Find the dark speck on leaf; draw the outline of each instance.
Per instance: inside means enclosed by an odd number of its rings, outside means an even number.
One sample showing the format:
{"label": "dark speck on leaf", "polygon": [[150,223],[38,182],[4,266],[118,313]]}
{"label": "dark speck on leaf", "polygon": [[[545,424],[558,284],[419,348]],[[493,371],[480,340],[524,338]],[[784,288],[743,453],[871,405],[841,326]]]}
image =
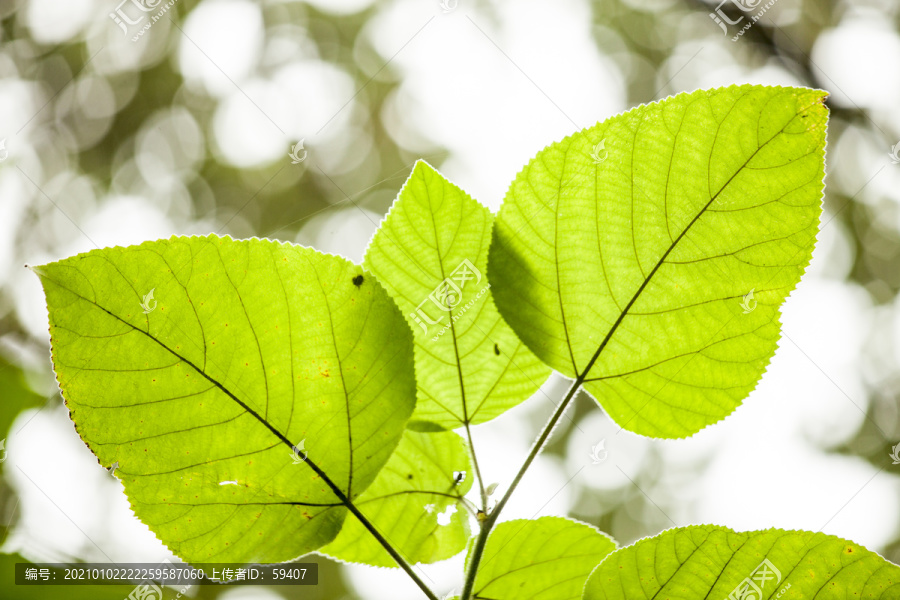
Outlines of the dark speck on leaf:
{"label": "dark speck on leaf", "polygon": [[494,351],[495,355],[499,356],[500,355],[500,351],[499,347],[497,343],[495,343],[494,346]]}
{"label": "dark speck on leaf", "polygon": [[408,474],[407,477],[408,481],[409,480],[413,479],[413,474]]}
{"label": "dark speck on leaf", "polygon": [[364,277],[361,275],[357,275],[352,279],[352,283],[357,287],[360,287],[364,281]]}

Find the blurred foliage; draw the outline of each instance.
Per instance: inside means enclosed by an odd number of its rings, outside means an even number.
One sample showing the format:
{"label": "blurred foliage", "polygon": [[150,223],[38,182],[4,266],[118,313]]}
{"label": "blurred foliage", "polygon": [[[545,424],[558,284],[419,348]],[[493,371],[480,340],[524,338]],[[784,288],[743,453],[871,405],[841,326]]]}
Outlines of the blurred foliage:
{"label": "blurred foliage", "polygon": [[[321,213],[355,204],[379,216],[386,211],[414,161],[424,153],[438,169],[448,153],[436,145],[420,141],[417,148],[404,147],[385,124],[383,113],[402,76],[391,61],[374,49],[365,29],[390,2],[380,2],[352,14],[333,14],[301,2],[262,2],[266,35],[282,32],[285,25],[297,25],[314,44],[309,55],[340,67],[353,79],[352,121],[372,140],[355,168],[329,176],[308,162],[296,169],[283,159],[252,168],[239,168],[223,160],[209,133],[219,98],[186,84],[177,56],[180,45],[188,44],[179,27],[201,3],[190,0],[177,1],[158,36],[140,41],[153,49],[136,69],[100,72],[116,99],[112,114],[87,118],[72,90],[97,75],[93,57],[118,31],[107,15],[116,2],[104,0],[83,32],[58,45],[36,41],[28,22],[26,0],[0,2],[0,83],[28,82],[38,91],[25,107],[33,153],[28,171],[42,191],[20,178],[29,199],[14,236],[12,267],[56,251],[72,240],[57,240],[64,211],[73,220],[112,193],[140,195],[147,186],[122,166],[139,154],[137,138],[164,109],[185,108],[202,131],[202,156],[177,176],[189,200],[186,207],[177,204],[174,191],[156,191],[148,196],[164,205],[179,232],[222,231],[241,238],[255,235],[292,240]],[[752,27],[738,43],[711,41],[720,32],[707,15],[720,4],[713,0],[595,0],[590,4],[595,46],[614,62],[624,76],[627,107],[651,101],[693,85],[698,79],[689,60],[696,49],[711,45],[741,73],[774,68],[801,84],[833,90],[833,83],[810,57],[817,39],[855,10],[875,14],[897,32],[900,13],[890,0],[780,0],[770,14]],[[900,286],[900,201],[865,189],[866,174],[855,175],[860,184],[833,185],[832,178],[840,169],[853,173],[859,165],[832,162],[835,149],[853,134],[872,143],[882,158],[900,134],[889,112],[831,102],[826,211],[848,236],[852,261],[847,280],[863,287],[876,307],[865,353],[867,420],[851,440],[826,450],[863,458],[877,469],[885,467],[885,450],[900,437],[900,367],[893,332],[894,307]],[[15,273],[0,281],[0,341],[9,365],[0,365],[0,425],[6,438],[15,415],[46,400],[39,379],[50,382],[46,337],[38,337],[24,325],[14,288],[24,277]],[[662,512],[687,501],[672,496],[658,506],[634,486],[602,493],[579,485],[573,494],[573,516],[591,522],[626,543],[672,525]],[[597,408],[583,398],[562,422],[546,451],[563,458],[574,424]],[[323,558],[318,598],[339,598],[350,592],[340,584],[340,566]],[[663,477],[663,458],[652,449],[635,481],[644,491],[652,488]],[[5,477],[0,480],[0,505],[4,524],[15,523],[17,501]],[[468,8],[489,22],[503,18],[494,1],[469,0]],[[0,114],[0,136],[12,136],[23,125]],[[887,559],[900,563],[899,539],[884,551]],[[99,107],[94,88],[85,84],[90,103]],[[259,74],[269,74],[275,67],[261,60]],[[219,590],[203,588],[200,598],[215,597]],[[62,401],[54,392],[47,403],[52,407]],[[287,597],[298,597],[296,590],[280,590]],[[10,595],[4,582],[0,597]],[[722,9],[735,18],[733,6]]]}

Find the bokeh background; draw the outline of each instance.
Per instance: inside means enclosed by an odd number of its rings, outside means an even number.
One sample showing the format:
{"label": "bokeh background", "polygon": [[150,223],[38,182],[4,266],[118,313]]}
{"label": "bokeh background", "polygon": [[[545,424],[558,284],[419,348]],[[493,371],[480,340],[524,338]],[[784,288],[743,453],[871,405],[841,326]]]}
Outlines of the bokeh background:
{"label": "bokeh background", "polygon": [[[0,0],[0,431],[1,598],[124,598],[131,588],[16,588],[7,574],[15,561],[157,561],[168,552],[131,514],[119,482],[98,465],[69,422],[50,369],[45,302],[36,276],[24,267],[104,246],[133,244],[174,234],[226,233],[239,238],[258,236],[301,243],[358,260],[416,159],[424,158],[494,211],[516,172],[544,145],[628,108],[683,91],[745,82],[820,87],[831,93],[825,212],[812,266],[784,309],[784,339],[760,386],[732,416],[687,440],[658,442],[620,431],[590,399],[581,396],[527,476],[504,519],[567,514],[598,526],[624,544],[676,525],[709,522],[743,530],[776,527],[814,530],[850,538],[900,563],[900,469],[888,455],[900,439],[900,145],[900,4],[892,0],[728,0],[721,4],[697,0],[175,0],[167,13],[133,41],[147,21],[135,0]],[[189,591],[194,598],[404,599],[421,597],[400,571],[341,565],[318,556],[321,584],[314,588],[203,588]],[[530,401],[473,431],[487,480],[504,488],[566,384],[554,376]],[[462,556],[421,569],[440,593],[460,586]],[[602,440],[609,455],[594,465],[590,450]],[[768,4],[765,14],[738,38],[734,35]],[[727,16],[721,27],[710,14]]]}

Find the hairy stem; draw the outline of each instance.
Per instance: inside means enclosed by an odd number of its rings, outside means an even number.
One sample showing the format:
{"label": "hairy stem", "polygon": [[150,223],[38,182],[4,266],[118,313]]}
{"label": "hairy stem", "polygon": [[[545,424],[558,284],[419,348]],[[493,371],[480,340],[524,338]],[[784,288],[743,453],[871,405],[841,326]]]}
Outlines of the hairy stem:
{"label": "hairy stem", "polygon": [[587,369],[573,383],[567,393],[543,428],[540,434],[534,443],[526,459],[501,499],[496,506],[481,524],[481,529],[472,551],[462,593],[461,600],[471,600],[475,579],[491,529],[496,523],[501,512],[528,469],[538,455],[568,406],[580,388],[589,369]]}

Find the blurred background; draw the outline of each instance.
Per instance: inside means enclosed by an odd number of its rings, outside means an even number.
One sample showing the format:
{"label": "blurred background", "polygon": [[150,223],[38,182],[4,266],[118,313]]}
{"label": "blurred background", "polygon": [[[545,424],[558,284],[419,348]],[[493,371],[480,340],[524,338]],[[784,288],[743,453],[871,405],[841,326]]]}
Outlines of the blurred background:
{"label": "blurred background", "polygon": [[[125,598],[131,588],[16,588],[7,574],[15,561],[158,561],[169,553],[131,513],[119,482],[105,471],[78,438],[56,388],[49,359],[46,307],[37,277],[25,268],[92,249],[182,234],[216,233],[293,241],[357,260],[417,158],[424,158],[494,211],[517,171],[543,146],[627,108],[683,91],[740,83],[816,86],[831,92],[825,213],[813,264],[784,309],[784,339],[760,386],[732,416],[688,440],[657,441],[622,433],[589,398],[580,397],[523,483],[503,519],[565,514],[596,525],[623,544],[677,525],[715,523],[741,530],[777,527],[842,535],[900,563],[900,469],[888,455],[900,439],[900,118],[900,5],[893,0],[510,0],[143,0],[0,0],[0,439],[0,573],[0,598]],[[400,571],[342,565],[314,556],[321,566],[317,588],[194,588],[188,594],[198,598],[409,599],[421,597]],[[494,421],[473,429],[485,477],[503,490],[567,383],[553,376],[536,396]],[[421,568],[440,594],[461,586],[462,557]],[[602,441],[607,454],[591,452]]]}

